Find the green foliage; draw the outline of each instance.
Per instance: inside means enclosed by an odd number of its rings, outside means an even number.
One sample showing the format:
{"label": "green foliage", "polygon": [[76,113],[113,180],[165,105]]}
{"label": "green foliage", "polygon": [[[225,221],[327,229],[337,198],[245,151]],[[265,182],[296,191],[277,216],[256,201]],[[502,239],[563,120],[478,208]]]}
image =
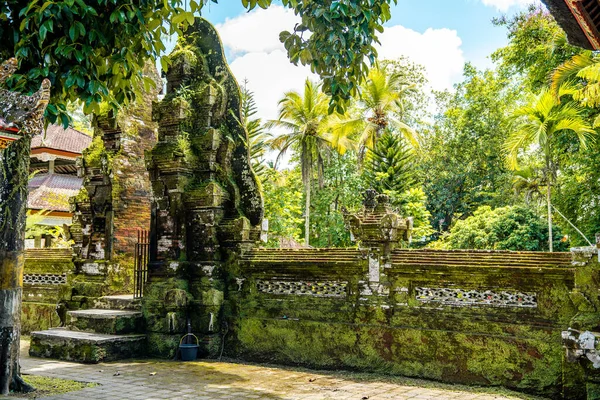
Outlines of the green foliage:
{"label": "green foliage", "polygon": [[442,220],[442,227],[449,228],[455,216],[459,218],[468,215],[481,205],[500,206],[508,204],[512,201],[511,175],[506,166],[503,151],[504,140],[511,129],[510,113],[517,105],[520,98],[519,90],[512,81],[492,71],[478,71],[468,63],[465,68],[465,80],[457,85],[454,93],[437,93],[438,111],[433,128],[423,134],[423,142],[419,167],[424,189],[428,199],[428,208],[432,214],[433,224],[437,227]]}
{"label": "green foliage", "polygon": [[36,390],[26,397],[35,399],[43,396],[53,396],[80,390],[87,388],[94,387],[98,385],[97,383],[87,383],[57,378],[32,375],[24,375],[23,378],[26,382],[36,388]]}
{"label": "green foliage", "polygon": [[372,151],[367,154],[367,158],[364,167],[364,178],[369,186],[378,192],[390,195],[393,203],[397,206],[399,200],[398,195],[411,188],[415,182],[415,170],[412,152],[402,137],[390,131],[386,131],[381,137]]}
{"label": "green foliage", "polygon": [[345,227],[341,211],[342,206],[352,209],[360,209],[364,184],[359,172],[355,152],[347,152],[342,155],[335,153],[325,160],[324,183],[323,187],[313,191],[311,230],[311,245],[315,247],[347,247],[352,245],[349,232]]}
{"label": "green foliage", "polygon": [[[50,121],[68,125],[67,102],[83,100],[85,113],[98,112],[99,103],[106,101],[116,109],[141,95],[143,88],[147,88],[154,83],[142,74],[145,62],[160,58],[164,71],[169,67],[169,58],[164,55],[164,38],[176,33],[180,34],[194,22],[194,18],[208,0],[185,0],[132,2],[112,0],[94,0],[85,2],[80,0],[16,0],[0,3],[0,59],[6,59],[14,54],[20,62],[20,72],[11,79],[10,85],[19,91],[32,92],[38,88],[42,79],[48,77],[52,84],[52,100],[45,113]],[[292,32],[282,32],[280,37],[292,62],[307,65],[324,79],[326,92],[332,95],[330,109],[343,110],[345,102],[357,92],[357,88],[368,71],[367,61],[374,62],[376,54],[373,44],[377,41],[376,34],[384,29],[382,25],[390,19],[390,4],[397,0],[337,0],[325,3],[296,0],[282,0],[283,5],[301,17],[302,23],[295,26]],[[265,8],[271,5],[272,0],[242,0],[242,4],[250,10],[257,6]]]}
{"label": "green foliage", "polygon": [[402,91],[400,100],[397,118],[416,130],[420,126],[426,124],[425,120],[429,117],[428,110],[430,98],[426,92],[426,87],[428,83],[425,68],[421,65],[415,63],[403,56],[393,60],[384,60],[380,62],[381,66],[385,68],[391,75],[395,75],[399,77],[401,82],[405,82],[404,90]]}
{"label": "green foliage", "polygon": [[[20,91],[32,92],[38,88],[42,79],[48,77],[52,84],[52,98],[45,114],[51,122],[59,121],[68,125],[66,102],[82,100],[86,113],[99,112],[99,103],[106,101],[116,108],[132,100],[153,83],[142,75],[143,66],[148,59],[156,59],[164,50],[163,37],[180,32],[194,21],[194,14],[202,6],[196,1],[189,1],[189,12],[184,9],[182,0],[168,1],[123,2],[115,0],[98,0],[88,1],[64,0],[32,1],[17,0],[0,4],[0,58],[5,59],[14,54],[20,62],[19,74],[13,76],[9,85]],[[167,66],[168,60],[163,57],[163,65]]]}
{"label": "green foliage", "polygon": [[51,227],[39,224],[44,220],[44,218],[51,212],[47,210],[41,210],[35,213],[28,212],[27,214],[25,232],[25,238],[29,239],[48,234]]}
{"label": "green foliage", "polygon": [[509,44],[495,51],[492,55],[492,59],[498,63],[500,73],[507,78],[523,78],[526,86],[529,90],[538,91],[547,84],[550,75],[554,69],[582,50],[568,44],[566,35],[547,10],[539,6],[530,6],[528,10],[520,13],[509,19],[505,17],[494,20],[495,25],[506,27],[508,31]]}
{"label": "green foliage", "polygon": [[[448,234],[438,242],[430,245],[435,248],[458,249],[484,249],[507,250],[536,251],[548,251],[548,228],[543,219],[538,216],[528,208],[521,206],[509,206],[493,209],[488,206],[482,206],[476,210],[471,217],[457,221]],[[560,230],[555,227],[553,238],[555,251],[567,251],[569,247],[567,241],[563,241]]]}
{"label": "green foliage", "polygon": [[435,232],[430,223],[431,213],[426,209],[427,197],[422,188],[412,188],[400,194],[398,202],[401,204],[400,211],[401,215],[413,218],[413,228],[412,237],[418,242],[426,239]]}
{"label": "green foliage", "polygon": [[242,112],[243,122],[248,134],[250,159],[252,164],[252,167],[257,176],[261,177],[265,170],[264,158],[267,148],[267,142],[271,135],[266,132],[260,118],[255,118],[257,111],[257,107],[254,98],[254,93],[247,88],[247,81],[245,81],[241,91],[242,97]]}
{"label": "green foliage", "polygon": [[[558,166],[553,156],[553,152],[558,135],[562,132],[574,133],[580,145],[585,148],[589,138],[596,133],[582,115],[582,108],[574,102],[561,101],[552,93],[544,88],[537,96],[531,97],[528,104],[515,110],[514,117],[519,123],[517,129],[508,136],[505,146],[508,153],[508,160],[511,166],[516,169],[519,152],[528,149],[533,143],[538,146],[543,156],[544,162],[543,176],[546,183],[548,228],[552,236],[551,188],[556,179]],[[552,243],[549,243],[549,250],[553,250]]]}
{"label": "green foliage", "polygon": [[318,90],[318,85],[306,79],[303,95],[294,91],[286,93],[279,103],[279,120],[268,121],[266,128],[282,128],[288,132],[273,137],[269,142],[271,147],[279,152],[277,160],[286,153],[289,148],[293,149],[298,155],[302,176],[302,182],[304,186],[305,204],[304,212],[305,218],[305,245],[309,246],[310,226],[310,208],[311,202],[310,198],[313,175],[316,167],[320,187],[323,187],[323,172],[325,153],[330,150],[330,144],[327,133],[328,125],[327,105],[328,101],[326,96]]}
{"label": "green foliage", "polygon": [[279,247],[281,240],[290,239],[298,241],[301,235],[301,225],[303,221],[302,212],[303,198],[301,176],[299,169],[279,171],[272,168],[266,168],[264,173],[262,182],[265,213],[265,219],[269,219],[269,237],[268,246]]}
{"label": "green foliage", "polygon": [[552,159],[552,149],[558,133],[562,131],[570,131],[576,135],[581,146],[585,147],[588,141],[595,132],[584,118],[582,108],[573,102],[561,101],[552,93],[545,88],[538,95],[530,96],[529,103],[515,110],[513,116],[519,124],[516,130],[508,136],[505,147],[508,152],[508,159],[512,167],[517,167],[517,159],[520,150],[527,149],[533,143],[537,144],[543,153],[548,174],[551,183],[556,167]]}
{"label": "green foliage", "polygon": [[32,239],[46,235],[50,235],[53,240],[53,247],[60,247],[62,248],[71,247],[74,242],[71,240],[67,240],[67,236],[63,226],[57,226],[41,225],[41,223],[50,212],[47,210],[41,210],[35,213],[28,211],[27,215],[25,231],[25,239]]}
{"label": "green foliage", "polygon": [[[552,200],[553,204],[589,238],[594,238],[596,232],[600,232],[600,214],[598,210],[598,193],[600,193],[600,141],[596,140],[591,142],[587,148],[574,152],[565,152],[564,157],[561,161],[560,173],[556,181]],[[567,224],[563,224],[563,229],[570,235],[572,244],[576,246],[584,246],[588,243]]]}
{"label": "green foliage", "polygon": [[420,82],[418,73],[402,73],[401,64],[386,63],[381,65],[377,65],[369,70],[367,78],[361,86],[361,94],[356,99],[348,115],[340,121],[337,128],[345,131],[354,133],[359,135],[360,158],[362,159],[366,152],[375,148],[378,140],[386,130],[392,130],[403,135],[410,144],[415,148],[419,147],[418,135],[415,130],[403,121],[407,107],[408,100],[417,92],[417,88]]}
{"label": "green foliage", "polygon": [[[377,54],[373,44],[378,42],[377,34],[383,32],[383,24],[391,19],[390,4],[397,4],[397,0],[335,0],[323,2],[295,0],[282,0],[283,5],[292,9],[302,20],[301,24],[296,25],[292,32],[285,31],[280,34],[280,39],[288,52],[289,59],[295,64],[301,63],[310,67],[312,72],[318,74],[323,80],[323,89],[331,98],[329,112],[336,110],[340,113],[344,113],[344,104],[358,93],[358,87],[369,70],[369,63],[374,64]],[[251,8],[256,5],[267,7],[272,0],[242,0],[243,4]]]}

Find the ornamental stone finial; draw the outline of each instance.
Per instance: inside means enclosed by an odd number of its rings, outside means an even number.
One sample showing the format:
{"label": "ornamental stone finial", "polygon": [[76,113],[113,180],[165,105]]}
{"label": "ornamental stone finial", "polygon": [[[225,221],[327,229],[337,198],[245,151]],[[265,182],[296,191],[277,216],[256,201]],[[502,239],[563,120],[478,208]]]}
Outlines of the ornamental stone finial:
{"label": "ornamental stone finial", "polygon": [[351,214],[344,208],[342,210],[346,225],[357,242],[360,248],[366,248],[383,247],[386,251],[390,251],[397,247],[401,247],[404,242],[409,242],[412,229],[412,218],[404,218],[392,209],[390,203],[390,196],[383,194],[378,194],[374,189],[368,189],[363,196],[363,207],[361,211]]}

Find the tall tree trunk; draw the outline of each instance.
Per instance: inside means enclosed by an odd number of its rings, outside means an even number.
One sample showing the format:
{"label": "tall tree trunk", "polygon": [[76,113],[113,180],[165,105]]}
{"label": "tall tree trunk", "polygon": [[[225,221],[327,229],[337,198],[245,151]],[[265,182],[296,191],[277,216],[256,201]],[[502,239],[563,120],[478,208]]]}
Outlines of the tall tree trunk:
{"label": "tall tree trunk", "polygon": [[547,187],[547,208],[548,216],[549,244],[549,251],[553,253],[553,234],[552,229],[551,196],[551,184],[550,180],[548,180]]}
{"label": "tall tree trunk", "polygon": [[305,199],[306,197],[305,204],[305,246],[308,247],[310,246],[309,240],[310,238],[310,212],[311,194],[311,190],[310,179],[307,179],[305,185]]}
{"label": "tall tree trunk", "polygon": [[31,137],[28,135],[11,144],[8,148],[0,150],[0,395],[7,395],[10,390],[27,392],[34,389],[24,382],[20,376],[19,356],[20,328],[23,271],[24,263],[24,240],[27,205],[27,189],[29,166]]}

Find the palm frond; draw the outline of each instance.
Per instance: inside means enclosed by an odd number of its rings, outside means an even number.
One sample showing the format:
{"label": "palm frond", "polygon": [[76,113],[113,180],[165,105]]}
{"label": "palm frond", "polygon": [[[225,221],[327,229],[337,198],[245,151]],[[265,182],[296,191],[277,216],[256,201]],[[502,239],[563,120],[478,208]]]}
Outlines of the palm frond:
{"label": "palm frond", "polygon": [[551,77],[551,93],[558,97],[559,88],[566,82],[573,79],[584,69],[592,64],[594,60],[592,52],[587,51],[576,55],[572,57],[572,58],[556,68]]}

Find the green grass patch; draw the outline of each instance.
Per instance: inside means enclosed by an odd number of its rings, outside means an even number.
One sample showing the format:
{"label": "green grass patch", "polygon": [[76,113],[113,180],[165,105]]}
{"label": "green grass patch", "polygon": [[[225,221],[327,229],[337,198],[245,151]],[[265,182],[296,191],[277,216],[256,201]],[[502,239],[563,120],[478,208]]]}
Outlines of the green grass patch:
{"label": "green grass patch", "polygon": [[22,375],[24,380],[36,388],[35,392],[29,393],[15,393],[11,394],[11,397],[20,398],[37,398],[45,396],[49,396],[66,393],[83,389],[89,387],[97,386],[99,384],[81,382],[70,380],[32,375]]}

